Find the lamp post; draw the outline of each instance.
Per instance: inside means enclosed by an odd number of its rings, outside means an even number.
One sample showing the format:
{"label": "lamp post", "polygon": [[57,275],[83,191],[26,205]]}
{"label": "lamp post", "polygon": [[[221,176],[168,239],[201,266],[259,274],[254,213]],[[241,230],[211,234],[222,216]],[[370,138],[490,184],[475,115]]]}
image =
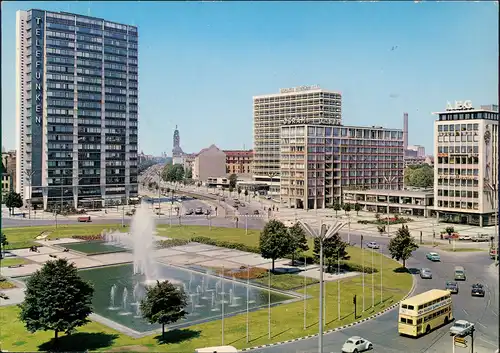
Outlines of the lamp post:
{"label": "lamp post", "polygon": [[320,245],[320,252],[319,256],[320,260],[320,279],[319,302],[319,336],[318,334],[319,342],[319,353],[323,353],[323,290],[324,285],[323,280],[323,245],[324,241],[330,238],[339,232],[341,228],[345,227],[345,223],[341,222],[336,222],[331,225],[327,230],[326,224],[321,224],[318,230],[313,229],[311,225],[300,220],[298,222],[305,232],[307,234],[311,237],[319,239]]}
{"label": "lamp post", "polygon": [[389,238],[390,234],[389,230],[390,222],[389,218],[390,208],[390,203],[389,199],[390,195],[390,185],[394,180],[396,177],[394,176],[392,177],[384,177],[384,180],[388,187],[387,200],[387,235]]}
{"label": "lamp post", "polygon": [[158,190],[158,203],[159,207],[158,212],[158,216],[160,219],[161,215],[161,186],[160,188],[161,181],[161,177],[162,171],[160,168],[157,172],[158,178],[158,186],[157,184]]}
{"label": "lamp post", "polygon": [[28,180],[29,184],[29,208],[28,206],[29,219],[31,219],[31,215],[32,199],[32,178],[36,171],[28,169],[25,169],[24,171],[25,175]]}
{"label": "lamp post", "polygon": [[491,194],[491,200],[494,212],[495,231],[495,236],[497,239],[497,250],[496,255],[495,262],[498,266],[499,259],[498,250],[499,250],[498,241],[499,243],[498,224],[498,200],[494,199],[498,196],[497,191],[497,184],[490,183],[489,181],[486,181],[486,185],[489,190],[490,190]]}
{"label": "lamp post", "polygon": [[[271,191],[272,181],[273,183],[273,178],[279,174],[278,172],[270,172],[266,174],[269,176],[270,180],[270,189]],[[271,198],[271,202],[272,201],[272,197],[270,194]]]}

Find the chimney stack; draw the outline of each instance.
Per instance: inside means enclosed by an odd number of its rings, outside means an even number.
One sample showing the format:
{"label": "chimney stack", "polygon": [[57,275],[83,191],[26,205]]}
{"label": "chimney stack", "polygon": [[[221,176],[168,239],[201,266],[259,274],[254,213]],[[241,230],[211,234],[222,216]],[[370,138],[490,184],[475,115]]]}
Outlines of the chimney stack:
{"label": "chimney stack", "polygon": [[404,113],[403,132],[403,146],[404,150],[407,150],[408,148],[408,113]]}

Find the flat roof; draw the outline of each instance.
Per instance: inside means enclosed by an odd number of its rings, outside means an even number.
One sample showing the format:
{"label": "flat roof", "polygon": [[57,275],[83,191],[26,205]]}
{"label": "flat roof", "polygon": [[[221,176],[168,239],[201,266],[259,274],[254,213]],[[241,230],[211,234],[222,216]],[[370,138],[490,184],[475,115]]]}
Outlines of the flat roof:
{"label": "flat roof", "polygon": [[300,91],[294,91],[282,93],[276,93],[266,94],[254,96],[253,97],[254,100],[260,98],[268,98],[275,97],[304,95],[309,93],[322,92],[330,93],[335,94],[342,96],[342,93],[338,91],[334,91],[321,88],[312,88],[312,89]]}
{"label": "flat roof", "polygon": [[434,196],[434,190],[399,190],[377,189],[370,189],[368,190],[343,190],[343,193],[367,194],[370,194],[383,196],[387,196],[388,193],[390,193],[390,196],[400,196],[417,197]]}
{"label": "flat roof", "polygon": [[401,304],[408,304],[417,306],[425,303],[439,298],[450,294],[451,293],[447,290],[437,289],[433,289],[409,298],[402,301]]}

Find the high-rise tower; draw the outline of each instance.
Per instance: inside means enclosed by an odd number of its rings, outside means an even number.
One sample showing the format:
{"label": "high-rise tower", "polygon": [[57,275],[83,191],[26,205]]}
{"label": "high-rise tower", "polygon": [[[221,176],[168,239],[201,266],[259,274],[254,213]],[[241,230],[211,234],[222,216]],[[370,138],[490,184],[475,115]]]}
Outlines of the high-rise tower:
{"label": "high-rise tower", "polygon": [[180,146],[180,134],[178,128],[178,126],[176,125],[173,136],[173,143],[172,156],[175,157],[179,157],[183,155],[183,151],[181,147]]}
{"label": "high-rise tower", "polygon": [[31,199],[33,203],[43,203],[43,208],[72,206],[76,208],[87,208],[114,203],[138,196],[137,168],[138,114],[138,36],[137,27],[111,22],[103,19],[62,12],[55,12],[33,9],[17,12],[16,67],[16,125],[17,143],[16,188],[25,200]]}

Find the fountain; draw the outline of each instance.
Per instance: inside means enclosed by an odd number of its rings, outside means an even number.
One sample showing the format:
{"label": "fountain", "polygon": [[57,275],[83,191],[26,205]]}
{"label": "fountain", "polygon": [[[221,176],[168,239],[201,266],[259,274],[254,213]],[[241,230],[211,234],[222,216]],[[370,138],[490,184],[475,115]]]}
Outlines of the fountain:
{"label": "fountain", "polygon": [[134,286],[132,294],[133,296],[133,302],[129,305],[137,305],[137,307],[140,303],[140,285],[138,281]]}
{"label": "fountain", "polygon": [[140,305],[137,305],[136,310],[136,315],[135,313],[134,318],[142,318],[142,313],[140,307]]}
{"label": "fountain", "polygon": [[125,287],[123,291],[122,298],[122,307],[123,311],[119,313],[121,314],[119,315],[130,315],[131,313],[132,312],[128,311],[128,289]]}
{"label": "fountain", "polygon": [[[233,280],[232,285],[232,287],[233,295],[236,291],[236,285],[237,283],[236,278],[234,275],[232,279]],[[234,299],[240,299],[240,297],[236,296],[234,296]]]}
{"label": "fountain", "polygon": [[237,303],[237,299],[239,299],[239,297],[236,297],[235,298],[233,289],[230,289],[229,294],[229,306],[232,307],[237,307],[241,305]]}
{"label": "fountain", "polygon": [[216,305],[215,294],[212,290],[211,303],[211,311],[220,311],[220,308]]}
{"label": "fountain", "polygon": [[118,310],[119,308],[115,306],[115,301],[117,286],[114,284],[113,284],[110,291],[110,305],[108,309],[111,310]]}

